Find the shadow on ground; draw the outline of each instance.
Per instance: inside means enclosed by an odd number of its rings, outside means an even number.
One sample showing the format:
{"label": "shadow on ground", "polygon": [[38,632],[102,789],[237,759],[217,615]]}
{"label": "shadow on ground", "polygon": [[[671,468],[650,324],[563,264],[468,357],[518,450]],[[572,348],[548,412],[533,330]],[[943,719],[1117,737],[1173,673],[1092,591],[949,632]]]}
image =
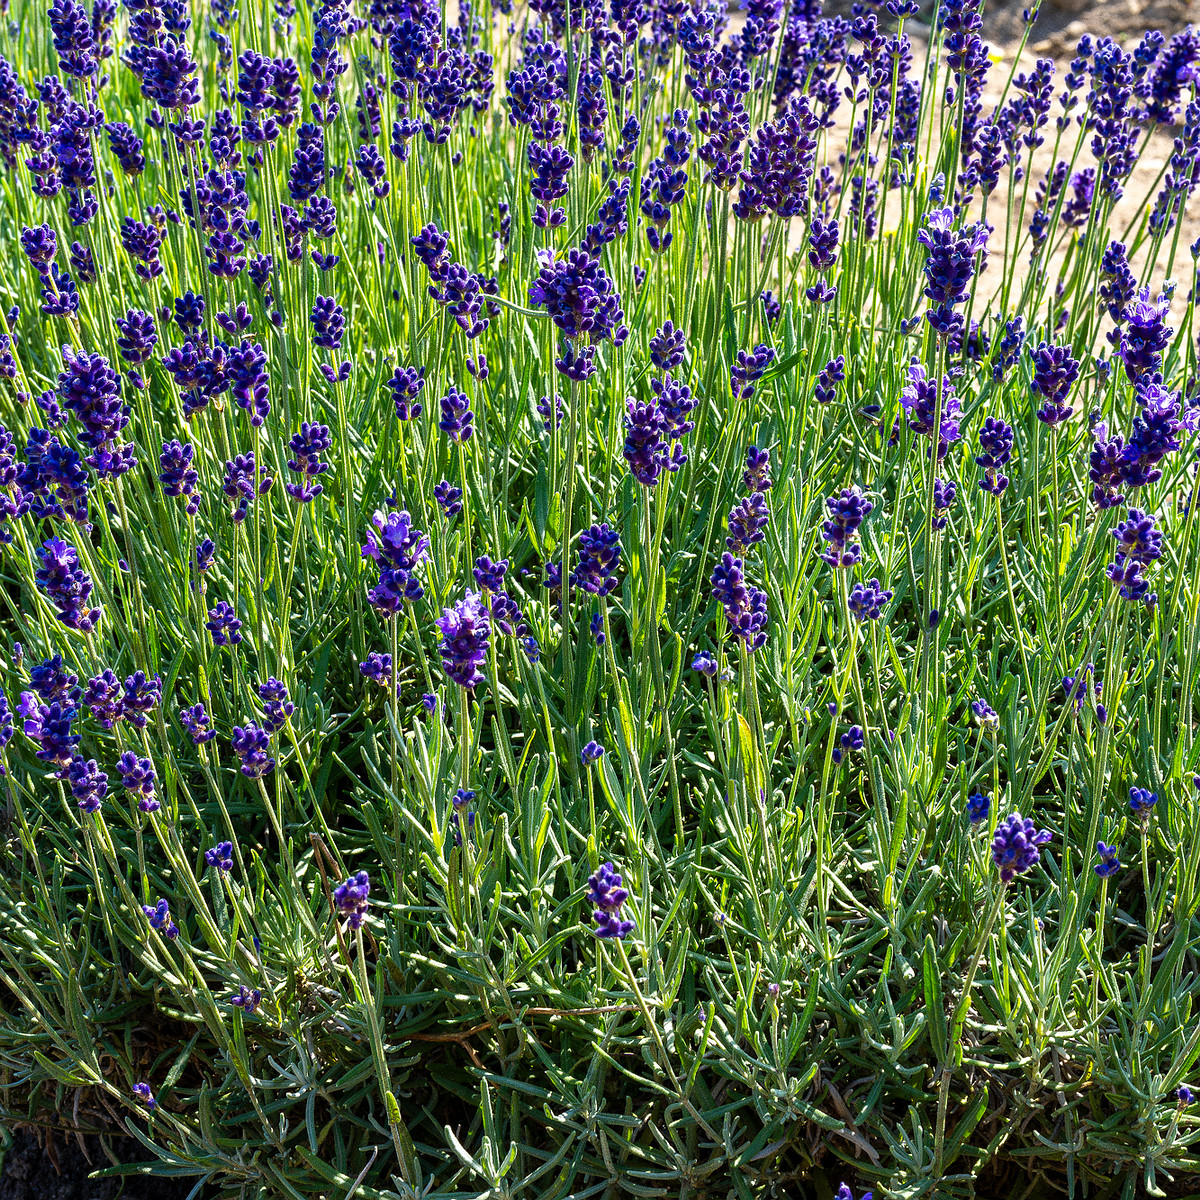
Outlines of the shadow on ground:
{"label": "shadow on ground", "polygon": [[[59,1136],[48,1150],[31,1131],[16,1131],[12,1148],[5,1156],[0,1176],[0,1200],[186,1200],[195,1182],[149,1177],[88,1179],[93,1171],[112,1164],[95,1137],[83,1138],[86,1156],[77,1139]],[[145,1161],[146,1150],[131,1138],[112,1139],[113,1152],[127,1162]]]}

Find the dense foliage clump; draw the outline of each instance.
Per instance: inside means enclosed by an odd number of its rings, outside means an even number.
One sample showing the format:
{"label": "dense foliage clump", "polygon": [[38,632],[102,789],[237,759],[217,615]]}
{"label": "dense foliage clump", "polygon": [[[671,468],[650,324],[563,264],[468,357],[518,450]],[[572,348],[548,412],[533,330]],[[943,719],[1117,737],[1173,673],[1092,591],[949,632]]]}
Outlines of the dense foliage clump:
{"label": "dense foliage clump", "polygon": [[[942,0],[914,53],[918,4],[894,0],[826,18],[810,0],[751,0],[743,20],[711,0],[532,0],[529,8],[354,0],[260,6],[180,0],[14,0],[0,33],[0,225],[7,249],[0,338],[0,759],[0,1118],[50,1129],[133,1130],[159,1168],[229,1198],[801,1194],[970,1196],[987,1176],[1128,1196],[1183,1188],[1194,1171],[1200,862],[1198,394],[1189,203],[1200,177],[1200,38],[1082,39],[1069,66],[995,67],[974,0]],[[1169,142],[1156,179],[1138,165]]]}

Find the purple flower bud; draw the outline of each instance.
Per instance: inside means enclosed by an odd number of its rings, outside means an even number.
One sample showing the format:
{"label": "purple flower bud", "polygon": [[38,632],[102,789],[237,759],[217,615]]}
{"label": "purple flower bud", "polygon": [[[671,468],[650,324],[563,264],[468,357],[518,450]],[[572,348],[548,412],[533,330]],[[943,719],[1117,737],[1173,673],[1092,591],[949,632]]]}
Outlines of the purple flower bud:
{"label": "purple flower bud", "polygon": [[581,751],[581,761],[584,766],[587,766],[598,761],[602,757],[605,752],[605,748],[599,743],[593,740],[586,743]]}
{"label": "purple flower bud", "polygon": [[1115,874],[1121,867],[1115,846],[1107,845],[1102,841],[1098,841],[1096,846],[1097,854],[1101,861],[1094,868],[1096,875],[1103,879]]}
{"label": "purple flower bud", "polygon": [[337,915],[346,920],[349,929],[358,930],[365,921],[369,902],[370,880],[366,871],[360,871],[345,880],[336,887],[333,894],[335,907]]}
{"label": "purple flower bud", "polygon": [[214,868],[223,873],[227,873],[232,870],[234,864],[232,855],[233,849],[232,843],[228,841],[223,841],[205,850],[204,855],[207,865]]}
{"label": "purple flower bud", "polygon": [[1014,813],[998,825],[992,845],[992,855],[994,863],[1000,870],[1001,881],[1006,884],[1011,883],[1016,875],[1028,872],[1040,859],[1040,847],[1053,839],[1049,830],[1037,830],[1032,819],[1022,817],[1019,813]]}
{"label": "purple flower bud", "polygon": [[465,596],[451,608],[443,608],[443,615],[435,622],[443,638],[440,646],[443,668],[451,680],[468,690],[473,690],[484,678],[480,668],[487,658],[491,628],[490,615],[478,592],[467,592]]}
{"label": "purple flower bud", "polygon": [[156,776],[149,758],[139,758],[134,751],[125,751],[117,761],[117,770],[121,777],[122,786],[127,790],[139,795],[138,807],[142,812],[153,813],[162,807],[155,794]]}
{"label": "purple flower bud", "polygon": [[588,880],[587,900],[594,908],[593,916],[597,926],[596,936],[603,939],[625,939],[634,927],[633,921],[622,919],[621,912],[623,904],[629,900],[629,891],[622,886],[622,877],[614,871],[612,861],[603,864]]}
{"label": "purple flower bud", "polygon": [[848,607],[853,617],[858,621],[875,620],[880,618],[883,605],[892,599],[894,592],[882,589],[878,579],[873,578],[866,583],[856,582],[848,597]]}

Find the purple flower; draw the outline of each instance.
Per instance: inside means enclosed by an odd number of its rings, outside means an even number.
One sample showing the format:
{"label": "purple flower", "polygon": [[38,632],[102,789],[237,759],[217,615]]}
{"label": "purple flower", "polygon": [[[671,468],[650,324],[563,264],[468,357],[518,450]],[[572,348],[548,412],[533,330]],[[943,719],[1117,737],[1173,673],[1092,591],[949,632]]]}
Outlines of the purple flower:
{"label": "purple flower", "polygon": [[434,497],[448,519],[462,511],[462,502],[463,492],[461,488],[453,487],[447,480],[443,480],[434,486]]}
{"label": "purple flower", "polygon": [[78,676],[67,671],[64,667],[61,655],[56,655],[32,668],[30,672],[30,684],[45,703],[51,703],[57,700],[76,705],[81,697],[81,690],[78,686]]}
{"label": "purple flower", "polygon": [[244,727],[233,726],[231,741],[231,748],[241,761],[241,773],[252,779],[260,779],[274,769],[276,760],[267,754],[270,744],[270,736],[268,731],[249,721]]}
{"label": "purple flower", "polygon": [[473,570],[474,578],[477,586],[481,591],[498,593],[503,591],[503,581],[509,565],[508,560],[502,560],[494,563],[488,556],[484,555],[477,558]]}
{"label": "purple flower", "polygon": [[826,499],[826,506],[830,515],[822,526],[822,537],[829,545],[829,549],[820,557],[830,566],[836,568],[849,568],[861,561],[861,548],[855,540],[862,522],[874,507],[856,485]]}
{"label": "purple flower", "polygon": [[710,679],[717,676],[719,669],[718,661],[712,654],[706,651],[696,653],[691,665],[692,670]]}
{"label": "purple flower", "polygon": [[1128,378],[1133,383],[1160,370],[1162,362],[1162,352],[1169,343],[1173,332],[1166,323],[1170,308],[1170,298],[1163,293],[1151,301],[1150,289],[1146,286],[1125,307],[1121,315],[1126,327],[1114,330],[1115,341]]}
{"label": "purple flower", "polygon": [[168,901],[161,897],[153,907],[145,905],[142,906],[143,913],[149,921],[151,928],[161,933],[170,940],[177,938],[179,931],[171,916]]}
{"label": "purple flower", "polygon": [[63,347],[64,371],[58,375],[58,392],[63,405],[75,415],[84,427],[78,438],[81,443],[96,452],[110,447],[129,423],[129,408],[121,403],[119,378],[102,356]]}
{"label": "purple flower", "polygon": [[644,168],[640,184],[640,209],[645,219],[648,243],[655,253],[665,253],[672,240],[672,234],[666,230],[673,208],[683,200],[688,176],[684,168],[690,157],[692,137],[687,128],[689,116],[686,110],[678,109],[673,114],[666,132],[667,146],[662,156],[652,159]]}
{"label": "purple flower", "polygon": [[1177,124],[1177,107],[1187,86],[1200,82],[1200,36],[1189,26],[1174,36],[1158,58],[1156,67],[1149,84],[1149,102],[1146,107],[1145,115],[1148,120],[1165,125]]}
{"label": "purple flower", "polygon": [[545,307],[556,326],[568,341],[567,352],[555,363],[560,372],[582,380],[593,372],[592,357],[594,343],[611,339],[616,346],[622,344],[628,334],[620,301],[612,281],[597,260],[582,250],[570,250],[565,258],[555,259],[546,251],[539,251],[540,274],[529,287],[529,302],[535,307]]}
{"label": "purple flower", "polygon": [[149,678],[140,669],[124,680],[124,693],[121,700],[122,714],[135,728],[145,729],[148,719],[146,714],[150,712],[162,701],[162,682],[159,674]]}
{"label": "purple flower", "polygon": [[450,265],[448,238],[433,223],[429,223],[410,238],[414,254],[434,279],[443,279]]}
{"label": "purple flower", "polygon": [[491,630],[490,615],[479,592],[467,592],[465,596],[451,608],[443,608],[443,615],[435,622],[443,638],[439,648],[444,669],[451,680],[468,690],[472,690],[485,678],[479,668],[486,661]]}
{"label": "purple flower", "polygon": [[861,726],[854,725],[840,736],[838,745],[833,748],[831,760],[835,763],[840,763],[846,754],[862,750],[865,743],[864,731]]}
{"label": "purple flower", "polygon": [[[159,339],[152,314],[133,309],[128,311],[124,318],[118,317],[115,322],[120,333],[116,343],[122,359],[136,368],[148,360]],[[129,378],[137,387],[145,388],[145,381],[141,375],[136,372],[129,372]]]}
{"label": "purple flower", "polygon": [[242,622],[237,618],[235,610],[228,602],[220,601],[208,613],[208,620],[205,625],[211,632],[214,646],[237,645],[242,641]]}
{"label": "purple flower", "polygon": [[1030,871],[1040,859],[1040,847],[1053,839],[1049,830],[1037,830],[1032,820],[1015,813],[998,824],[992,846],[992,857],[995,864],[1000,870],[1001,881],[1006,884],[1011,883],[1017,875]]}
{"label": "purple flower", "polygon": [[426,693],[422,697],[422,704],[428,714],[432,715],[437,711],[438,701],[435,695]]}
{"label": "purple flower", "polygon": [[267,681],[258,685],[257,689],[259,696],[263,703],[264,719],[264,728],[269,735],[282,728],[294,713],[295,705],[290,699],[286,685],[271,676]]}
{"label": "purple flower", "polygon": [[122,719],[125,715],[121,697],[121,684],[111,669],[105,668],[101,673],[89,680],[83,699],[100,728],[107,730],[113,728],[116,722]]}
{"label": "purple flower", "polygon": [[838,384],[844,382],[846,361],[844,355],[840,355],[826,363],[818,374],[814,388],[814,399],[821,404],[828,404],[836,398]]}
{"label": "purple flower", "polygon": [[142,812],[149,813],[157,811],[162,807],[155,794],[155,785],[156,777],[151,761],[147,758],[139,758],[134,751],[125,751],[117,761],[117,770],[121,778],[122,785],[126,790],[139,795],[138,807]]}
{"label": "purple flower", "polygon": [[1149,817],[1151,811],[1157,803],[1158,799],[1157,793],[1138,787],[1130,787],[1128,794],[1130,811],[1144,820]]}
{"label": "purple flower", "polygon": [[584,745],[581,751],[581,761],[584,766],[587,766],[598,761],[605,754],[605,749],[603,745],[591,739]]}
{"label": "purple flower", "polygon": [[55,258],[57,251],[57,237],[52,227],[47,224],[35,227],[22,227],[20,235],[20,243],[31,264],[41,275],[46,272],[48,264]]}
{"label": "purple flower", "polygon": [[621,918],[622,905],[629,900],[629,891],[622,886],[622,877],[613,870],[613,863],[609,861],[601,865],[597,871],[589,877],[587,899],[594,909],[593,916],[597,926],[596,937],[604,939],[625,939],[634,927],[634,922]]}
{"label": "purple flower", "polygon": [[439,422],[439,428],[453,441],[457,443],[469,441],[473,434],[473,415],[470,398],[464,393],[451,386],[447,394],[440,402],[442,418]]}
{"label": "purple flower", "polygon": [[773,488],[773,481],[770,474],[770,452],[750,445],[747,453],[746,464],[742,479],[743,486],[748,493],[764,492]]}
{"label": "purple flower", "polygon": [[1002,420],[988,416],[984,422],[979,435],[980,455],[975,457],[976,464],[983,468],[984,474],[980,481],[981,489],[997,496],[1001,495],[1008,486],[1009,480],[1002,472],[1002,468],[1010,461],[1014,442],[1014,430]]}
{"label": "purple flower", "polygon": [[153,1111],[157,1106],[157,1102],[148,1084],[144,1082],[140,1082],[133,1085],[132,1092],[135,1097],[148,1109]]}
{"label": "purple flower", "polygon": [[604,522],[581,532],[579,539],[579,557],[578,564],[571,577],[571,584],[595,595],[603,596],[615,591],[618,586],[616,574],[620,556],[619,532]]}
{"label": "purple flower", "polygon": [[231,1005],[240,1008],[246,1016],[252,1016],[257,1010],[261,1002],[261,991],[257,989],[249,989],[245,985],[241,985],[238,992],[230,998]]}
{"label": "purple flower", "polygon": [[481,335],[488,327],[489,321],[480,317],[484,304],[484,296],[495,292],[495,281],[470,271],[460,263],[454,262],[444,268],[444,273],[432,276],[437,282],[429,286],[429,295],[443,306],[469,340]]}
{"label": "purple flower", "polygon": [[497,629],[506,636],[525,637],[529,632],[520,608],[512,597],[502,590],[492,594],[484,593],[493,620]]}
{"label": "purple flower", "polygon": [[87,760],[77,755],[71,762],[67,772],[70,788],[79,808],[85,812],[92,813],[99,811],[107,792],[108,782],[108,775],[99,769],[96,760]]}
{"label": "purple flower", "polygon": [[318,192],[324,183],[326,165],[323,132],[319,126],[306,122],[298,128],[298,143],[288,177],[289,192],[294,203],[301,205]]}
{"label": "purple flower", "polygon": [[375,588],[368,591],[368,600],[383,613],[397,613],[405,600],[418,600],[425,592],[415,576],[415,570],[427,555],[430,542],[422,531],[413,528],[412,520],[407,511],[385,513],[377,509],[372,519],[372,529],[368,531],[366,543],[362,547],[362,557],[374,559],[380,568],[379,581]]}
{"label": "purple flower", "polygon": [[1098,840],[1096,848],[1100,861],[1094,868],[1096,875],[1103,879],[1115,874],[1122,867],[1117,854],[1117,849],[1115,845],[1108,845]]}
{"label": "purple flower", "polygon": [[940,427],[938,424],[939,389],[935,381],[928,378],[923,366],[914,357],[908,371],[909,383],[902,391],[900,400],[909,418],[909,428],[934,443],[936,433],[937,460],[944,458],[951,443],[959,439],[961,405],[953,390],[950,376],[943,377],[940,390]]}
{"label": "purple flower", "polygon": [[556,201],[566,196],[568,190],[567,176],[574,165],[574,159],[565,149],[556,145],[545,146],[535,141],[528,143],[527,152],[530,170],[530,190],[537,205],[533,215],[533,224],[541,228],[554,228],[564,224],[566,214],[563,208],[554,206]]}
{"label": "purple flower", "polygon": [[48,272],[42,276],[42,300],[41,311],[48,316],[72,316],[78,312],[79,298],[77,287],[71,277],[60,269],[56,263],[51,263]]}
{"label": "purple flower", "polygon": [[160,469],[159,479],[163,486],[163,494],[170,497],[187,497],[186,511],[189,516],[197,513],[200,502],[200,493],[198,487],[198,474],[193,465],[194,449],[191,443],[181,443],[177,440],[162,443],[162,452],[159,459]]}
{"label": "purple flower", "polygon": [[894,592],[882,589],[878,579],[873,578],[866,583],[856,582],[848,597],[849,610],[856,620],[860,621],[880,619],[882,606],[892,599]]}
{"label": "purple flower", "polygon": [[999,716],[984,699],[977,699],[971,702],[971,711],[982,727],[995,730],[999,727]]}
{"label": "purple flower", "polygon": [[370,652],[366,660],[359,664],[359,669],[363,677],[381,686],[386,687],[390,684],[392,673],[392,656],[386,653]]}
{"label": "purple flower", "polygon": [[182,296],[176,298],[174,302],[174,316],[176,323],[185,337],[191,337],[199,333],[201,328],[205,309],[205,302],[202,297],[190,291],[186,291]]}
{"label": "purple flower", "polygon": [[834,220],[826,220],[818,214],[812,218],[812,223],[809,229],[809,262],[814,270],[823,272],[832,269],[838,260],[838,223]]}
{"label": "purple flower", "polygon": [[604,247],[628,232],[628,203],[631,185],[629,178],[618,179],[614,176],[607,180],[609,195],[599,206],[597,213],[597,221],[588,225],[580,248],[593,257],[598,256]]}
{"label": "purple flower", "polygon": [[[853,1194],[848,1184],[841,1182],[833,1200],[854,1200]],[[893,16],[906,15],[913,15],[913,12],[892,12],[894,0],[889,0],[888,9]],[[873,1192],[865,1192],[860,1200],[873,1200]],[[899,5],[902,10],[912,6],[904,5]]]}
{"label": "purple flower", "polygon": [[1139,409],[1134,419],[1128,445],[1122,447],[1118,436],[1104,448],[1110,455],[1119,454],[1116,472],[1121,483],[1132,488],[1145,486],[1161,478],[1162,472],[1158,465],[1167,455],[1179,449],[1179,434],[1187,425],[1179,419],[1179,394],[1163,386],[1161,374],[1140,376],[1135,386],[1135,396]]}
{"label": "purple flower", "polygon": [[258,475],[254,451],[248,451],[245,455],[240,454],[226,463],[222,490],[226,496],[235,501],[236,505],[231,515],[234,522],[241,522],[247,516],[250,504],[259,496],[265,495],[270,489],[274,481],[271,475]]}
{"label": "purple flower", "polygon": [[287,463],[290,470],[300,476],[299,483],[285,483],[286,493],[299,503],[309,503],[323,493],[323,484],[314,481],[330,470],[330,463],[321,460],[332,444],[332,437],[328,426],[303,421],[300,430],[293,435],[289,443],[289,450],[293,456]]}
{"label": "purple flower", "polygon": [[163,268],[159,255],[162,243],[162,234],[156,225],[143,223],[126,216],[122,221],[120,229],[120,240],[123,247],[135,261],[135,271],[143,280],[153,280],[162,274]]}
{"label": "purple flower", "polygon": [[195,705],[181,710],[179,714],[180,720],[195,745],[199,746],[209,741],[217,735],[215,729],[209,728],[209,718],[206,712],[205,705],[198,701]]}
{"label": "purple flower", "polygon": [[370,883],[367,871],[360,871],[349,877],[335,888],[333,895],[337,915],[346,920],[349,929],[356,930],[362,926],[366,918],[369,901]]}
{"label": "purple flower", "polygon": [[194,556],[197,573],[202,574],[211,568],[214,560],[215,550],[215,545],[211,539],[205,537],[196,547]]}
{"label": "purple flower", "polygon": [[975,793],[968,798],[967,813],[969,821],[972,826],[978,825],[988,820],[991,802],[989,794]]}
{"label": "purple flower", "polygon": [[35,572],[35,583],[56,608],[57,619],[70,628],[91,632],[100,618],[101,610],[97,607],[87,608],[93,588],[92,579],[79,567],[76,549],[60,539],[51,537],[36,551],[42,565]]}
{"label": "purple flower", "polygon": [[624,455],[632,475],[645,487],[655,487],[663,470],[676,471],[686,459],[678,441],[673,448],[667,440],[672,434],[671,422],[657,401],[641,402],[631,398],[626,403]]}
{"label": "purple flower", "polygon": [[402,421],[412,420],[421,415],[422,405],[415,400],[423,389],[425,371],[424,367],[397,367],[386,383],[392,398],[398,419]]}
{"label": "purple flower", "polygon": [[965,302],[968,288],[976,270],[977,259],[987,248],[988,228],[982,223],[956,231],[952,227],[955,214],[952,208],[947,207],[927,213],[928,226],[918,233],[918,241],[928,250],[924,271],[927,283],[923,293],[935,306],[924,314],[936,332],[945,337],[962,328],[962,317],[952,311],[954,307]]}
{"label": "purple flower", "polygon": [[651,360],[654,366],[665,373],[673,371],[683,363],[686,343],[683,329],[678,329],[668,319],[656,332],[650,341]]}
{"label": "purple flower", "polygon": [[[804,208],[814,168],[820,119],[812,112],[808,97],[802,94],[792,98],[780,116],[757,130],[749,149],[745,168],[740,173],[741,187],[732,211],[741,220],[758,221],[770,211],[784,219],[798,215]],[[747,29],[752,28],[753,20],[747,20]]]}
{"label": "purple flower", "polygon": [[310,318],[314,331],[314,345],[335,350],[340,349],[345,328],[345,317],[343,308],[332,298],[318,295],[314,303]]}
{"label": "purple flower", "polygon": [[108,136],[110,149],[115,157],[122,172],[127,176],[136,177],[144,171],[146,160],[143,153],[143,142],[128,124],[121,122],[110,122],[105,125]]}
{"label": "purple flower", "polygon": [[269,393],[269,376],[266,352],[261,345],[243,339],[239,347],[228,352],[226,366],[231,394],[238,405],[250,415],[250,423],[253,428],[261,427],[270,412]]}
{"label": "purple flower", "polygon": [[731,369],[731,393],[734,400],[741,398],[748,399],[754,395],[755,389],[753,385],[760,380],[766,369],[776,357],[775,349],[765,344],[759,344],[750,352],[739,350],[734,364]]}
{"label": "purple flower", "polygon": [[727,550],[734,555],[742,554],[745,549],[763,540],[770,515],[763,492],[756,492],[741,501],[731,509],[728,518],[729,535],[726,539]]}
{"label": "purple flower", "polygon": [[[11,742],[14,733],[13,716],[7,697],[4,693],[0,690],[0,751]],[[0,775],[4,770],[0,765]]]}
{"label": "purple flower", "polygon": [[1140,602],[1153,606],[1156,598],[1149,591],[1149,583],[1144,578],[1142,572],[1163,555],[1162,532],[1156,529],[1154,518],[1139,510],[1130,508],[1127,519],[1112,529],[1112,535],[1120,547],[1106,570],[1106,576],[1113,585],[1119,587],[1121,597],[1126,600]]}
{"label": "purple flower", "polygon": [[1004,379],[1008,371],[1018,362],[1021,350],[1024,345],[1026,336],[1023,318],[1018,315],[1006,323],[1005,332],[998,343],[992,363],[992,375],[994,380],[999,381]]}
{"label": "purple flower", "polygon": [[54,769],[53,774],[55,778],[64,778],[81,739],[80,735],[72,733],[72,722],[77,714],[75,706],[56,700],[49,704],[39,703],[38,697],[33,692],[22,692],[18,708],[24,734],[38,744],[37,757]]}
{"label": "purple flower", "polygon": [[744,577],[743,560],[726,551],[713,570],[711,578],[712,596],[722,605],[732,634],[744,642],[747,651],[753,652],[765,644],[767,637],[766,626],[768,617],[765,592],[746,584]]}
{"label": "purple flower", "polygon": [[[1076,712],[1080,711],[1088,691],[1088,681],[1094,674],[1094,664],[1088,663],[1077,677],[1064,677],[1062,682],[1066,700],[1073,702]],[[1097,679],[1092,685],[1092,689],[1097,697],[1102,694],[1102,685]]]}
{"label": "purple flower", "polygon": [[1044,340],[1031,354],[1033,362],[1033,378],[1031,386],[1033,392],[1044,397],[1043,405],[1037,412],[1038,418],[1052,428],[1069,418],[1075,410],[1065,403],[1072,384],[1078,379],[1080,363],[1071,356],[1068,348],[1052,345]]}
{"label": "purple flower", "polygon": [[204,855],[207,865],[214,868],[223,873],[231,871],[233,867],[233,846],[231,842],[225,840],[205,850]]}
{"label": "purple flower", "polygon": [[935,478],[933,488],[933,503],[934,513],[931,517],[931,528],[938,530],[944,528],[947,522],[947,518],[940,515],[948,510],[953,504],[956,497],[956,484],[952,481],[945,482]]}
{"label": "purple flower", "polygon": [[1114,241],[1109,244],[1101,259],[1101,280],[1098,292],[1099,298],[1113,320],[1119,323],[1123,320],[1127,304],[1137,292],[1137,281],[1130,267],[1125,244]]}

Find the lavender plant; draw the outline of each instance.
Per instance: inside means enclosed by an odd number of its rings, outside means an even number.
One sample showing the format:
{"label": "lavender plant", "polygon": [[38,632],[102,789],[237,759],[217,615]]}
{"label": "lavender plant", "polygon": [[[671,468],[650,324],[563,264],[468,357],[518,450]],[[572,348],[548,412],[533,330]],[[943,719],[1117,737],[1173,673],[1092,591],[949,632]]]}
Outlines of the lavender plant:
{"label": "lavender plant", "polygon": [[1200,37],[1082,38],[1068,67],[993,64],[975,0],[940,0],[917,46],[918,5],[891,0],[824,17],[815,0],[753,0],[737,22],[722,4],[334,0],[235,7],[230,0],[14,0],[0,24],[0,226],[10,253],[0,288],[0,784],[0,1109],[4,1122],[136,1134],[154,1166],[222,1198],[751,1193],[824,1177],[826,1195],[969,1196],[987,1173],[1011,1168],[1153,1195],[1200,1170],[1194,1113],[1200,843],[1198,447],[1193,193],[1200,180]]}

